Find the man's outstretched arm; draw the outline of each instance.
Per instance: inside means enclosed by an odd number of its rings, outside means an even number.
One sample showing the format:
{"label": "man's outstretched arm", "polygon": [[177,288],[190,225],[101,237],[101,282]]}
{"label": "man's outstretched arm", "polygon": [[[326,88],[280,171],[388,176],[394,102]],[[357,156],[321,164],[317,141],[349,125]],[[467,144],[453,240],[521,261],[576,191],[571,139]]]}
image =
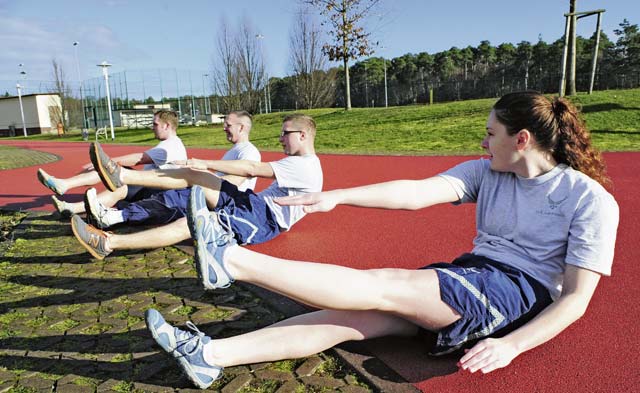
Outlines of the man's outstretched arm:
{"label": "man's outstretched arm", "polygon": [[185,166],[190,168],[204,170],[211,170],[221,172],[230,175],[242,176],[247,178],[256,177],[268,178],[275,179],[274,171],[269,163],[249,160],[210,160],[190,159],[186,161]]}

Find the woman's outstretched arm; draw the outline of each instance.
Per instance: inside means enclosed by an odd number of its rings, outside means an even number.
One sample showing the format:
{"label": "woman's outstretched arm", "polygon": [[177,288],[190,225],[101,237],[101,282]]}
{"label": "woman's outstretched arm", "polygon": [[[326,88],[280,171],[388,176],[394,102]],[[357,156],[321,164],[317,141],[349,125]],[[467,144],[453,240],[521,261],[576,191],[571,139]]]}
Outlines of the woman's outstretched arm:
{"label": "woman's outstretched arm", "polygon": [[282,205],[303,205],[306,213],[331,211],[337,204],[342,204],[362,207],[415,210],[437,204],[457,201],[459,198],[451,184],[440,176],[419,180],[398,180],[352,188],[334,190],[317,193],[312,193],[289,197],[275,198],[276,202]]}

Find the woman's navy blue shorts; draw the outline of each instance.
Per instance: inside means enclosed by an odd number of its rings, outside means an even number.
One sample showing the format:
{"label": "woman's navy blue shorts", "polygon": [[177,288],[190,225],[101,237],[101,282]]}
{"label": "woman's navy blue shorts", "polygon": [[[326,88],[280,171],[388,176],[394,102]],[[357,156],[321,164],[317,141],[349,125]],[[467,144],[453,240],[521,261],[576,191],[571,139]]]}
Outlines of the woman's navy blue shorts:
{"label": "woman's navy blue shorts", "polygon": [[439,280],[441,299],[461,315],[459,320],[437,332],[437,340],[435,346],[430,352],[434,355],[446,354],[461,348],[470,346],[478,340],[489,336],[500,337],[514,330],[530,320],[552,302],[548,290],[536,280],[519,270],[502,263],[475,254],[464,254],[450,263],[437,263],[422,268],[436,270]]}

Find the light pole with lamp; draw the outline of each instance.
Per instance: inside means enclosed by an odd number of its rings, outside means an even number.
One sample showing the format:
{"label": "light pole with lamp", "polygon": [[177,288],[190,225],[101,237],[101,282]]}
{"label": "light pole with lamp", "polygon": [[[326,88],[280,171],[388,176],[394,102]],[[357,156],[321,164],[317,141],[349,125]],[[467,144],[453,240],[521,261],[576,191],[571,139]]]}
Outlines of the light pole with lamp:
{"label": "light pole with lamp", "polygon": [[[384,79],[384,91],[385,103],[385,107],[388,107],[388,100],[387,81],[387,77],[386,58],[382,55],[383,59]],[[382,51],[383,51],[387,48],[385,46],[381,46],[378,48]]]}
{"label": "light pole with lamp", "polygon": [[265,109],[265,113],[269,113],[270,111],[270,107],[268,87],[269,82],[267,70],[266,72],[266,65],[264,55],[263,43],[262,41],[265,37],[264,35],[260,34],[256,34],[256,38],[261,41],[260,42],[260,48],[262,61],[264,69],[265,76],[265,80],[264,95],[265,103],[264,107]]}
{"label": "light pole with lamp", "polygon": [[103,68],[102,69],[103,75],[105,80],[108,111],[110,124],[111,136],[112,140],[116,139],[114,131],[112,111],[111,104],[110,89],[109,84],[108,67],[113,66],[105,61],[102,62],[96,66]]}
{"label": "light pole with lamp", "polygon": [[75,55],[76,65],[78,77],[79,87],[80,99],[81,103],[82,117],[83,122],[82,129],[83,136],[84,136],[88,127],[85,111],[83,95],[83,84],[80,71],[78,52],[78,48],[79,42],[75,41],[73,43]]}
{"label": "light pole with lamp", "polygon": [[211,114],[210,113],[210,111],[209,98],[207,94],[205,86],[206,86],[205,81],[206,79],[207,81],[209,75],[205,73],[202,77],[203,96],[204,100],[204,107],[205,115]]}
{"label": "light pole with lamp", "polygon": [[22,97],[21,91],[22,87],[18,82],[16,85],[19,101],[20,110],[23,129],[23,133],[24,137],[27,137],[26,125],[25,122],[23,106]]}
{"label": "light pole with lamp", "polygon": [[24,69],[24,64],[22,63],[19,64],[20,70],[20,74],[22,81],[21,88],[24,92],[26,95],[27,91],[27,82],[26,84],[27,78],[27,73]]}

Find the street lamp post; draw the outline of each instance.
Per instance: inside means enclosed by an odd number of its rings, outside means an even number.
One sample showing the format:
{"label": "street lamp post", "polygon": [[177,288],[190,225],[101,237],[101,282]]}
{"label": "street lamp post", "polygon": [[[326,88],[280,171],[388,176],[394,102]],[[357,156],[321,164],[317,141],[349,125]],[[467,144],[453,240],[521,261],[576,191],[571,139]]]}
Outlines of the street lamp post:
{"label": "street lamp post", "polygon": [[20,110],[23,129],[23,133],[24,137],[27,137],[27,134],[25,120],[23,106],[21,90],[22,86],[18,83],[16,85],[19,101]]}
{"label": "street lamp post", "polygon": [[210,111],[209,98],[207,94],[205,86],[206,86],[205,81],[208,77],[208,74],[204,73],[202,79],[203,94],[204,102],[204,108],[205,114],[210,114]]}
{"label": "street lamp post", "polygon": [[108,67],[113,66],[105,61],[104,61],[96,66],[103,68],[102,69],[106,87],[106,91],[108,110],[110,126],[112,140],[116,139],[114,131],[112,111],[111,104],[110,89],[109,84]]}
{"label": "street lamp post", "polygon": [[384,71],[384,85],[385,103],[385,107],[388,107],[388,103],[387,84],[387,75],[386,62],[386,58],[383,57]]}
{"label": "street lamp post", "polygon": [[79,43],[77,41],[73,43],[75,54],[76,65],[78,77],[80,97],[82,113],[83,124],[82,128],[84,133],[84,129],[88,128],[88,126],[85,111],[83,96],[83,92],[82,90],[83,84],[80,71],[78,52],[78,47]]}
{"label": "street lamp post", "polygon": [[265,76],[265,80],[264,95],[265,103],[264,107],[265,109],[265,113],[269,113],[270,111],[270,102],[268,88],[269,81],[268,74],[266,70],[266,65],[264,57],[264,52],[262,40],[266,37],[265,36],[261,34],[257,34],[256,37],[261,42],[260,45],[261,56],[264,69]]}
{"label": "street lamp post", "polygon": [[24,69],[24,64],[22,63],[19,64],[20,70],[20,75],[22,79],[22,83],[21,88],[24,92],[25,93],[27,93],[27,73]]}

